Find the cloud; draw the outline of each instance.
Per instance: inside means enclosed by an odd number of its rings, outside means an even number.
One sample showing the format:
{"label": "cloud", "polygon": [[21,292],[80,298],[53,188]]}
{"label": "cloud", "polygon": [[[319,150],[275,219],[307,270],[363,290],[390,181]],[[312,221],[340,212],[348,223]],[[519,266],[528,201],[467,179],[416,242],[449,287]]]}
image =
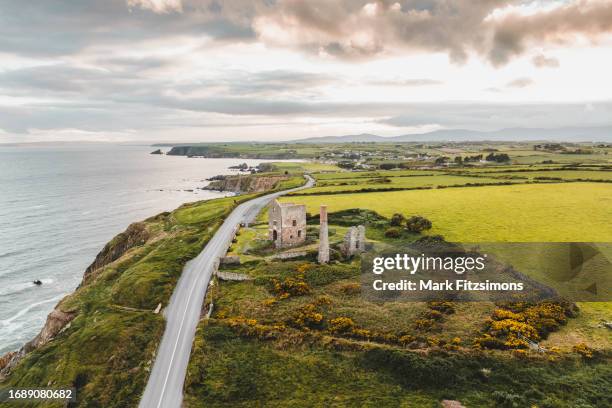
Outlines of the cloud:
{"label": "cloud", "polygon": [[544,55],[540,54],[533,57],[532,60],[533,65],[539,68],[556,68],[560,67],[560,64],[558,59],[551,57],[547,57]]}
{"label": "cloud", "polygon": [[[304,123],[314,133],[333,118],[340,128],[341,122],[403,127],[420,126],[437,123],[447,127],[489,128],[532,125],[531,121],[556,124],[557,105],[515,106],[460,103],[406,103],[400,101],[431,101],[472,97],[487,100],[510,100],[526,93],[509,91],[533,84],[535,68],[520,63],[508,68],[518,78],[507,84],[490,82],[499,74],[492,69],[527,54],[535,67],[557,67],[558,60],[532,51],[566,49],[558,55],[572,56],[572,47],[588,47],[589,61],[604,61],[607,49],[591,47],[610,32],[610,1],[568,0],[564,2],[517,0],[302,0],[79,0],[79,7],[69,0],[47,0],[29,8],[16,1],[0,0],[2,15],[0,27],[0,127],[11,134],[50,135],[54,129],[76,129],[87,135],[97,132],[131,135],[164,129],[170,132],[192,123],[210,129],[229,123],[239,137],[251,137],[245,127],[258,123],[292,132],[291,123]],[[594,68],[589,79],[563,67],[549,80],[562,84],[554,95],[542,87],[534,87],[531,96],[549,100],[601,100],[607,96],[597,84],[605,82],[605,72]],[[612,116],[610,105],[593,103],[593,109],[560,103],[559,115],[576,125],[597,124]],[[449,67],[443,55],[459,65],[473,59],[488,61]],[[394,58],[415,55],[414,59]]]}
{"label": "cloud", "polygon": [[313,0],[306,2],[295,0],[279,0],[274,6],[263,10],[254,18],[253,27],[259,38],[267,43],[287,47],[298,47],[308,52],[345,58],[370,58],[391,53],[402,53],[419,51],[447,53],[453,62],[464,63],[472,53],[480,55],[496,66],[504,65],[513,57],[521,55],[532,46],[563,43],[574,43],[583,38],[595,42],[600,36],[612,33],[612,2],[599,0],[578,0],[562,3],[515,0],[458,0],[451,2],[445,0],[367,1],[342,1]]}
{"label": "cloud", "polygon": [[[495,130],[503,128],[538,128],[588,126],[612,126],[612,102],[591,103],[586,105],[582,103],[496,103],[432,103],[410,104],[404,105],[402,113],[380,121],[385,124],[399,127],[414,126],[436,123],[446,128],[451,128],[481,130]],[[585,106],[591,106],[591,110],[586,110]]]}
{"label": "cloud", "polygon": [[284,47],[327,58],[364,59],[418,53],[446,53],[454,63],[463,63],[473,56],[478,56],[500,66],[536,47],[544,47],[549,45],[591,43],[612,34],[612,2],[607,0],[569,0],[565,2],[512,0],[308,0],[235,0],[231,1],[201,0],[80,0],[81,7],[74,7],[70,1],[48,0],[23,13],[21,3],[1,0],[4,15],[13,16],[0,24],[0,50],[25,55],[69,55],[93,44],[110,44],[128,46],[137,42],[162,38],[187,36],[192,38],[211,37],[218,40],[237,39],[262,42],[268,46]]}
{"label": "cloud", "polygon": [[182,0],[127,0],[128,7],[139,7],[150,10],[156,13],[182,12]]}
{"label": "cloud", "polygon": [[413,78],[411,79],[402,79],[379,81],[372,81],[368,82],[372,85],[383,86],[400,86],[411,87],[430,86],[441,85],[445,82],[438,80],[426,78]]}
{"label": "cloud", "polygon": [[612,34],[612,2],[605,0],[577,0],[566,2],[558,2],[558,6],[537,12],[530,13],[526,15],[513,9],[498,18],[493,18],[489,23],[493,30],[492,46],[488,53],[488,57],[494,65],[502,65],[508,62],[511,58],[522,54],[533,45],[552,44],[566,44],[577,43],[581,38],[594,43],[602,36]]}
{"label": "cloud", "polygon": [[506,84],[507,87],[514,88],[524,88],[530,86],[534,84],[533,80],[529,78],[518,78],[516,79],[511,81]]}

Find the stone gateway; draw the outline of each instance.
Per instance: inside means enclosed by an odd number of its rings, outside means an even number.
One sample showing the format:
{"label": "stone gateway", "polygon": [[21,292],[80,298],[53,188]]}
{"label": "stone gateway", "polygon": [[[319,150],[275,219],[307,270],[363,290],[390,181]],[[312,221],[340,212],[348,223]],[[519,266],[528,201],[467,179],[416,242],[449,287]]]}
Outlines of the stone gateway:
{"label": "stone gateway", "polygon": [[271,204],[269,210],[269,239],[272,240],[276,248],[285,248],[301,244],[305,242],[306,234],[306,209],[305,205],[290,203],[281,203],[275,200]]}

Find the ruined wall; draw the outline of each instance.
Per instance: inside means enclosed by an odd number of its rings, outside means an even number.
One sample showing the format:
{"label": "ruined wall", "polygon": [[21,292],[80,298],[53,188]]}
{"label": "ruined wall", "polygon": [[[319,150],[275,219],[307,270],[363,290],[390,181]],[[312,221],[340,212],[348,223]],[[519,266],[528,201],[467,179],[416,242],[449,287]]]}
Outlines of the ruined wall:
{"label": "ruined wall", "polygon": [[342,251],[345,256],[351,256],[365,251],[365,228],[362,224],[358,226],[354,226],[350,228],[345,235],[341,248]]}

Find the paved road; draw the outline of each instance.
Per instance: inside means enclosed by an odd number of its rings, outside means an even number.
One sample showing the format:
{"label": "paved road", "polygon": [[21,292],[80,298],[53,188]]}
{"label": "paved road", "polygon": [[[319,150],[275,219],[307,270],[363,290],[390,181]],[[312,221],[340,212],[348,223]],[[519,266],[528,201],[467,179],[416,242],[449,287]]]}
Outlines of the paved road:
{"label": "paved road", "polygon": [[148,382],[138,407],[145,408],[180,408],[183,397],[183,385],[195,333],[200,317],[201,308],[209,282],[213,273],[216,260],[225,254],[231,243],[236,226],[243,222],[251,222],[262,209],[273,199],[286,193],[314,186],[314,180],[306,175],[308,180],[304,186],[295,189],[278,192],[259,197],[241,204],[230,214],[213,237],[198,256],[186,264],[165,313],[166,326]]}

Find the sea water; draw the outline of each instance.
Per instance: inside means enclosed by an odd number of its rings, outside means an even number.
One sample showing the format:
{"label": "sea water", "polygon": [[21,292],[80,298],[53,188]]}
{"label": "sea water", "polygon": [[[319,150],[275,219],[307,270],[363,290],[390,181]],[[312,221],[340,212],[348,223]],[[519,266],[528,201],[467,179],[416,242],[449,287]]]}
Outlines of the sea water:
{"label": "sea water", "polygon": [[[257,165],[261,160],[191,158],[148,154],[155,149],[145,145],[76,144],[72,145],[56,145],[0,146],[0,354],[17,349],[36,335],[44,324],[47,315],[61,298],[75,289],[81,280],[84,271],[107,242],[131,223],[177,207],[183,203],[220,197],[227,194],[198,189],[208,183],[205,179],[218,174],[232,174],[228,167],[245,162],[250,165]],[[33,280],[40,280],[42,285],[34,285]]]}

